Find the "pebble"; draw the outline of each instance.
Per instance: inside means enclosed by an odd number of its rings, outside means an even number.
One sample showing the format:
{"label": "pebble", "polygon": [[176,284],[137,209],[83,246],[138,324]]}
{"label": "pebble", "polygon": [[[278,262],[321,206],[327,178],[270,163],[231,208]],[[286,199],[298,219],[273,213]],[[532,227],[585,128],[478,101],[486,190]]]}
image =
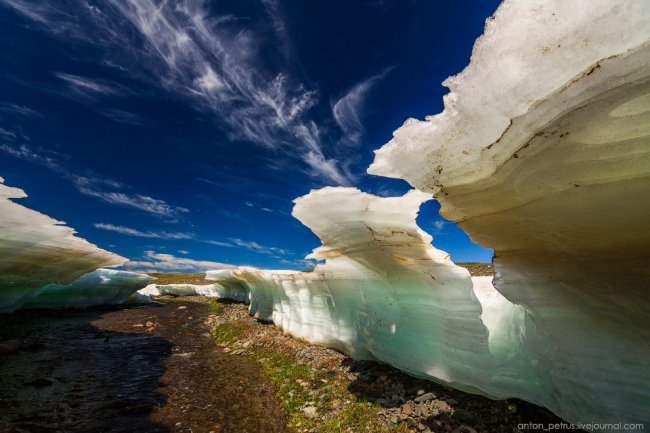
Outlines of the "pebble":
{"label": "pebble", "polygon": [[187,307],[185,306],[179,306],[178,309],[187,309]]}
{"label": "pebble", "polygon": [[413,409],[411,405],[409,404],[403,404],[401,408],[401,412],[404,414],[409,415],[413,413]]}
{"label": "pebble", "polygon": [[316,416],[317,412],[317,408],[312,406],[306,406],[308,407],[304,407],[302,410],[304,414],[307,418],[313,418]]}
{"label": "pebble", "polygon": [[426,393],[422,395],[414,399],[414,400],[416,403],[420,403],[435,399],[436,397],[436,395],[432,393]]}
{"label": "pebble", "polygon": [[426,418],[428,418],[430,415],[429,411],[426,406],[422,405],[417,405],[415,411],[416,415],[419,416]]}
{"label": "pebble", "polygon": [[448,404],[453,405],[457,405],[458,403],[458,401],[452,398],[449,398],[445,400]]}

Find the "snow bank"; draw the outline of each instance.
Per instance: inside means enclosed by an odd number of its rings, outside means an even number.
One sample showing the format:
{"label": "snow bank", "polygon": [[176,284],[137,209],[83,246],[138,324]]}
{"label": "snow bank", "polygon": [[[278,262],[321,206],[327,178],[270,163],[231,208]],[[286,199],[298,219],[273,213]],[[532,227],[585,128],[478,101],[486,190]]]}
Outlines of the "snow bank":
{"label": "snow bank", "polygon": [[271,321],[293,335],[343,351],[358,359],[377,359],[419,376],[451,384],[461,389],[496,396],[507,396],[505,390],[491,384],[492,378],[488,372],[497,369],[497,361],[491,353],[487,329],[481,318],[481,307],[468,271],[453,264],[445,252],[435,249],[431,244],[432,237],[417,227],[415,219],[421,203],[432,197],[428,194],[414,190],[401,197],[381,198],[351,188],[324,188],[297,199],[293,214],[321,238],[322,246],[314,250],[310,257],[326,261],[309,272],[285,271],[268,271],[244,267],[235,270],[209,271],[206,277],[225,287],[226,296],[250,300],[250,311],[258,318]]}
{"label": "snow bank", "polygon": [[[649,422],[650,376],[647,369],[650,352],[650,296],[650,107],[650,8],[647,1],[530,1],[504,1],[474,48],[471,63],[464,71],[444,83],[452,90],[445,98],[445,111],[422,121],[409,119],[377,153],[369,173],[405,179],[415,188],[434,194],[441,204],[441,214],[457,222],[475,241],[495,250],[496,287],[504,299],[491,295],[496,302],[517,305],[517,309],[498,316],[484,310],[483,319],[489,329],[509,321],[527,359],[521,367],[501,373],[512,376],[511,394],[546,406],[567,420],[589,422]],[[498,353],[506,354],[506,346],[495,348]]]}
{"label": "snow bank", "polygon": [[[517,397],[545,406],[568,421],[586,423],[647,423],[650,403],[649,347],[650,225],[650,16],[647,2],[581,1],[505,1],[476,45],[469,67],[446,82],[452,91],[445,99],[445,111],[424,121],[409,120],[377,154],[369,173],[405,179],[420,191],[396,198],[377,198],[352,189],[326,188],[298,199],[293,214],[320,237],[323,244],[311,257],[327,261],[310,272],[266,271],[249,268],[225,271],[210,278],[242,297],[249,296],[251,314],[272,321],[294,335],[344,351],[358,359],[378,359],[416,375],[447,383],[454,387],[499,398]],[[431,239],[414,225],[418,206],[430,194],[440,200],[443,215],[457,222],[476,241],[495,250],[496,278],[472,278],[429,244]]]}
{"label": "snow bank", "polygon": [[[324,188],[297,199],[293,214],[318,235],[323,243],[310,257],[326,261],[308,272],[262,270],[248,267],[208,272],[208,278],[223,288],[218,296],[250,301],[250,313],[263,320],[271,321],[292,335],[342,351],[357,359],[380,360],[419,377],[427,378],[463,390],[497,398],[521,398],[548,407],[571,422],[610,422],[616,419],[641,423],[646,389],[619,389],[619,380],[625,381],[630,373],[642,384],[645,379],[641,369],[636,371],[623,363],[608,377],[592,377],[593,372],[599,371],[603,358],[587,359],[582,351],[598,351],[599,347],[590,339],[563,342],[563,336],[574,337],[578,329],[566,328],[580,321],[568,310],[557,310],[554,324],[526,305],[512,303],[492,285],[492,277],[471,277],[466,269],[453,265],[447,254],[431,246],[431,237],[416,226],[415,219],[420,203],[431,198],[429,194],[413,191],[402,197],[382,198],[363,193],[353,188]],[[639,400],[628,401],[624,407],[616,407],[619,393],[636,394]],[[618,360],[628,354],[609,353],[609,359]],[[537,301],[553,305],[555,301],[537,297]]]}
{"label": "snow bank", "polygon": [[[21,307],[26,308],[54,308],[77,307],[82,308],[96,305],[119,304],[126,302],[137,290],[147,285],[154,278],[145,274],[107,269],[99,269],[84,275],[70,284],[49,284],[41,288],[36,295]],[[145,298],[131,298],[136,302],[146,302]]]}
{"label": "snow bank", "polygon": [[177,296],[195,296],[220,297],[220,287],[215,284],[202,285],[186,284],[167,284],[165,285],[151,284],[139,291],[139,293],[143,295],[154,296],[168,295]]}
{"label": "snow bank", "polygon": [[74,235],[74,230],[66,226],[61,222],[11,201],[13,199],[27,197],[23,190],[4,185],[4,181],[0,176],[0,312],[11,312],[33,299],[47,284],[69,284],[84,274],[104,266],[119,265],[127,259],[101,249],[81,238]]}

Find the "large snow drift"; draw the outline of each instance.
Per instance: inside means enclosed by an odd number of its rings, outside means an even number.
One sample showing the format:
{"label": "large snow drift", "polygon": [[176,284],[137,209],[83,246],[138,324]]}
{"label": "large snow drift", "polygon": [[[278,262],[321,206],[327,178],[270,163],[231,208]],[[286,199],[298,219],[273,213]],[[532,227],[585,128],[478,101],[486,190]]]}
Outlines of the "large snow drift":
{"label": "large snow drift", "polygon": [[[613,368],[608,377],[589,375],[600,370],[599,364],[627,356],[611,352],[608,358],[588,358],[582,351],[596,353],[600,349],[592,339],[563,342],[563,336],[574,337],[578,329],[567,328],[578,321],[566,310],[557,310],[552,323],[528,307],[511,302],[494,288],[491,277],[470,277],[468,271],[453,264],[447,254],[432,247],[430,236],[417,227],[415,218],[421,203],[430,198],[429,194],[413,191],[402,197],[382,198],[363,193],[353,188],[324,188],[297,199],[293,214],[319,236],[324,244],[310,256],[326,262],[307,272],[263,270],[247,267],[231,270],[207,271],[207,278],[220,287],[218,296],[249,302],[251,315],[274,323],[295,336],[342,351],[357,359],[373,359],[388,363],[411,374],[451,385],[456,388],[497,398],[518,397],[548,407],[569,421],[586,423],[643,422],[646,389],[619,389],[619,383],[625,386],[630,374],[642,385],[646,379],[643,368],[623,364]],[[619,407],[617,398],[622,393],[638,397]],[[538,298],[537,302],[555,303]]]}
{"label": "large snow drift", "polygon": [[68,284],[82,275],[101,267],[121,264],[127,259],[101,249],[85,240],[74,235],[74,230],[66,226],[61,222],[9,200],[26,197],[24,191],[4,185],[4,181],[0,176],[0,312],[11,312],[28,302],[38,294],[48,284]]}
{"label": "large snow drift", "polygon": [[225,297],[221,286],[217,284],[206,284],[202,285],[188,284],[166,284],[162,285],[153,283],[155,284],[150,284],[138,291],[141,295],[152,296],[170,295],[175,296],[194,296],[217,297]]}
{"label": "large snow drift", "polygon": [[[509,397],[519,382],[529,379],[530,393],[537,394],[535,378],[526,378],[516,330],[523,326],[519,309],[500,296],[490,284],[490,278],[477,280],[476,288],[467,270],[453,264],[445,252],[436,249],[431,245],[432,237],[415,225],[415,219],[421,203],[432,197],[428,194],[414,190],[401,197],[382,198],[361,192],[353,188],[324,188],[297,199],[293,214],[321,238],[322,246],[314,250],[312,258],[326,261],[308,272],[288,271],[268,271],[245,267],[234,270],[208,271],[206,277],[224,287],[224,296],[250,301],[250,312],[260,319],[272,321],[293,335],[343,351],[358,359],[378,359],[415,375],[451,384],[458,388],[498,397]],[[480,289],[480,298],[474,293]]]}
{"label": "large snow drift", "polygon": [[[298,199],[293,214],[318,235],[324,244],[311,257],[327,260],[310,272],[266,271],[250,268],[207,273],[208,277],[225,288],[229,296],[249,300],[251,312],[300,337],[341,350],[357,358],[382,360],[408,372],[495,397],[518,397],[545,406],[570,422],[591,423],[593,429],[616,430],[610,423],[647,423],[650,403],[649,347],[650,225],[650,11],[645,1],[616,2],[609,1],[504,1],[475,47],[471,63],[461,74],[446,81],[452,92],[445,98],[445,111],[424,121],[409,120],[377,154],[369,173],[405,179],[419,190],[397,198],[378,198],[353,189],[325,188]],[[478,242],[495,250],[496,290],[489,278],[470,279],[466,271],[453,265],[443,253],[430,246],[431,239],[414,225],[417,208],[431,193],[441,202],[443,215],[454,220]]]}
{"label": "large snow drift", "polygon": [[[134,272],[106,269],[99,269],[82,276],[70,284],[49,284],[41,288],[34,297],[21,307],[26,308],[60,308],[69,307],[82,308],[97,305],[120,304],[125,303],[135,292],[148,284],[154,278],[147,275]],[[137,298],[133,301],[144,301],[145,298]]]}
{"label": "large snow drift", "polygon": [[445,111],[424,121],[411,120],[395,132],[393,140],[378,151],[369,173],[405,179],[416,188],[434,194],[441,204],[441,214],[455,221],[479,244],[495,249],[496,287],[506,299],[522,308],[525,326],[517,331],[529,361],[523,370],[511,370],[522,383],[512,388],[513,394],[542,404],[568,420],[588,422],[647,422],[650,403],[650,326],[650,82],[650,8],[647,0],[532,1],[504,1],[474,48],[471,63],[462,73],[444,82],[452,90],[445,98]]}

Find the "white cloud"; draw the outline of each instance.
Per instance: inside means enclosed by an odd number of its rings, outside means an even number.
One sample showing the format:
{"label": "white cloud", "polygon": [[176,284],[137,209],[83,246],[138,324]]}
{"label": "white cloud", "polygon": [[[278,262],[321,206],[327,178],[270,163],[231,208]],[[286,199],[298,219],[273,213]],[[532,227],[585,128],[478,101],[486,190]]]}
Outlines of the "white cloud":
{"label": "white cloud", "polygon": [[17,158],[37,163],[45,166],[55,171],[61,170],[61,167],[57,159],[53,157],[40,154],[33,151],[25,145],[11,146],[4,144],[0,144],[0,150],[8,154]]}
{"label": "white cloud", "polygon": [[362,118],[365,101],[369,92],[374,85],[385,77],[393,68],[389,68],[378,74],[354,85],[345,95],[332,104],[332,112],[335,119],[344,134],[344,141],[348,141],[352,143],[359,143],[364,133]]}
{"label": "white cloud", "polygon": [[134,208],[156,216],[167,218],[169,222],[176,222],[180,214],[189,212],[187,208],[171,206],[164,201],[140,194],[128,194],[121,192],[103,190],[97,183],[96,179],[82,176],[75,176],[73,181],[79,192],[86,195],[98,198],[109,203]]}
{"label": "white cloud", "polygon": [[207,91],[212,91],[224,87],[223,81],[221,80],[210,66],[208,66],[204,75],[196,79],[196,84],[201,88]]}
{"label": "white cloud", "polygon": [[169,222],[177,222],[180,215],[190,211],[185,208],[168,205],[165,201],[141,194],[126,193],[118,191],[112,191],[106,189],[126,189],[127,185],[108,179],[91,176],[82,176],[71,173],[60,161],[69,157],[52,151],[45,151],[38,153],[25,145],[10,146],[5,144],[0,144],[0,150],[14,157],[40,164],[61,175],[72,182],[80,193],[103,200],[108,203],[134,208],[165,219]]}
{"label": "white cloud", "polygon": [[220,241],[212,240],[206,240],[200,239],[201,242],[213,245],[227,247],[231,247],[234,246],[230,243]]}
{"label": "white cloud", "polygon": [[18,114],[27,117],[41,117],[41,114],[25,106],[6,102],[0,102],[0,112],[12,114]]}
{"label": "white cloud", "polygon": [[116,89],[98,80],[94,80],[86,77],[63,73],[56,73],[55,75],[64,81],[69,85],[69,88],[78,93],[83,95],[100,94],[110,95],[119,93]]}
{"label": "white cloud", "polygon": [[158,253],[153,251],[145,251],[145,256],[140,260],[132,260],[122,265],[122,268],[144,272],[167,271],[203,272],[207,270],[228,269],[236,268],[236,266],[226,263],[203,260],[198,260],[176,256],[169,254]]}
{"label": "white cloud", "polygon": [[2,3],[14,9],[32,20],[48,25],[50,22],[50,18],[54,11],[48,4],[34,4],[28,1],[16,0],[2,0]]}
{"label": "white cloud", "polygon": [[12,141],[16,139],[17,137],[15,132],[5,129],[0,127],[0,137],[4,137]]}
{"label": "white cloud", "polygon": [[147,122],[142,117],[136,114],[127,111],[116,109],[106,108],[100,107],[102,108],[97,108],[97,111],[106,117],[116,122],[121,123],[133,125],[143,125]]}
{"label": "white cloud", "polygon": [[191,253],[189,252],[191,251],[184,250],[178,250],[178,253],[186,255]]}
{"label": "white cloud", "polygon": [[[85,0],[73,0],[71,5],[54,8],[45,0],[0,0],[0,4],[7,5],[62,37],[73,38],[76,43],[87,43],[100,47],[110,54],[111,62],[120,61],[118,67],[142,79],[152,80],[172,93],[191,99],[193,105],[211,113],[225,128],[231,139],[253,142],[302,161],[307,172],[330,183],[350,184],[353,179],[349,172],[340,166],[340,162],[325,152],[320,131],[310,117],[310,111],[318,102],[317,92],[294,79],[288,72],[291,68],[275,65],[273,70],[264,67],[260,53],[260,43],[253,31],[239,25],[237,19],[229,16],[209,17],[201,0],[186,0],[163,2],[148,0],[107,0],[90,7]],[[112,86],[85,77],[58,74],[68,82],[86,93],[105,94],[116,91]],[[263,5],[281,45],[288,46],[290,40],[275,0],[264,0]],[[140,38],[133,41],[134,31]],[[65,26],[74,28],[61,31]]]}
{"label": "white cloud", "polygon": [[264,254],[275,256],[283,256],[289,254],[289,252],[283,249],[276,247],[271,247],[263,245],[253,241],[246,241],[236,238],[230,238],[231,241],[237,246],[245,248],[249,250]]}
{"label": "white cloud", "polygon": [[127,227],[103,223],[94,223],[94,227],[102,230],[114,232],[130,236],[150,238],[154,238],[174,240],[178,240],[193,239],[194,237],[192,234],[179,232],[170,232],[162,231],[158,232],[148,231],[142,231]]}
{"label": "white cloud", "polygon": [[145,231],[123,226],[104,223],[94,223],[94,228],[113,232],[129,236],[173,240],[190,240],[217,246],[226,247],[238,247],[247,249],[251,251],[276,257],[289,255],[293,253],[277,247],[263,245],[253,241],[246,241],[236,238],[228,239],[232,242],[226,242],[201,238],[192,233],[180,232],[154,231]]}
{"label": "white cloud", "polygon": [[441,232],[446,225],[447,223],[446,221],[438,220],[437,220],[432,223],[432,226],[434,230],[433,232],[436,233]]}

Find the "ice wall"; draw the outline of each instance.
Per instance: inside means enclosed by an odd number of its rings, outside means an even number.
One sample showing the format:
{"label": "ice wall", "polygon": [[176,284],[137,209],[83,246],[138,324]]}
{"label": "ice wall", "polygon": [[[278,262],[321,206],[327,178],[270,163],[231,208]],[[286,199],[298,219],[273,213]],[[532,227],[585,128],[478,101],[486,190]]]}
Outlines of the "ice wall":
{"label": "ice wall", "polygon": [[[506,299],[522,308],[526,326],[517,331],[544,393],[534,399],[566,419],[587,422],[648,422],[650,402],[650,326],[650,86],[650,8],[647,1],[505,1],[487,24],[484,35],[476,42],[469,67],[444,83],[450,88],[444,111],[423,121],[410,119],[394,133],[394,138],[377,152],[369,173],[404,179],[418,189],[434,194],[441,204],[441,214],[455,221],[479,244],[495,249],[496,288]],[[531,400],[527,392],[517,395]]]}
{"label": "ice wall", "polygon": [[138,291],[141,295],[154,296],[168,295],[177,296],[195,296],[216,297],[231,298],[223,292],[223,287],[217,284],[206,284],[202,285],[188,284],[168,284],[162,285],[154,284],[150,284]]}
{"label": "ice wall", "polygon": [[4,180],[0,177],[0,312],[11,312],[28,302],[38,294],[42,288],[51,283],[68,284],[82,275],[104,266],[119,265],[127,259],[101,249],[81,238],[74,235],[74,230],[66,226],[61,222],[12,201],[11,199],[27,197],[22,190],[4,185]]}
{"label": "ice wall", "polygon": [[458,388],[497,397],[511,397],[511,387],[524,380],[534,395],[538,380],[520,366],[528,360],[520,349],[517,331],[522,324],[516,307],[499,295],[487,280],[480,280],[480,298],[467,270],[453,264],[445,252],[435,249],[431,244],[432,237],[416,226],[415,219],[421,203],[431,198],[430,194],[412,191],[401,197],[377,197],[352,188],[324,188],[297,199],[293,214],[321,238],[322,244],[310,257],[326,261],[308,272],[288,271],[268,271],[245,267],[234,270],[208,271],[207,278],[224,287],[225,297],[249,300],[251,313],[261,319],[271,321],[293,335],[343,351],[358,359],[378,359],[418,376],[450,384]]}
{"label": "ice wall", "polygon": [[120,304],[126,302],[128,298],[138,290],[143,288],[154,278],[147,275],[134,272],[106,269],[99,269],[82,276],[70,284],[49,284],[41,288],[37,295],[21,306],[21,308],[62,308],[69,307],[82,308],[97,305]]}

